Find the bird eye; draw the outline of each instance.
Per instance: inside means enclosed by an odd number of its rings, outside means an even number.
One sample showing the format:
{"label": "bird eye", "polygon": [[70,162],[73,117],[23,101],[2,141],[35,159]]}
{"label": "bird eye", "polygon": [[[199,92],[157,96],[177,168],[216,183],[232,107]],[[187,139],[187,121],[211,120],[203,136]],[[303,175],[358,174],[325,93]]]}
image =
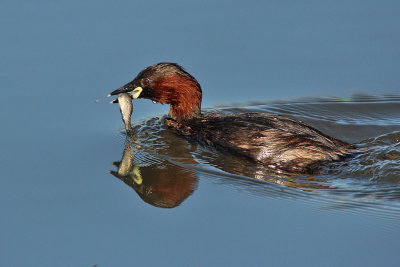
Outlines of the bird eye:
{"label": "bird eye", "polygon": [[150,80],[147,78],[143,78],[142,81],[143,86],[148,86],[150,84]]}

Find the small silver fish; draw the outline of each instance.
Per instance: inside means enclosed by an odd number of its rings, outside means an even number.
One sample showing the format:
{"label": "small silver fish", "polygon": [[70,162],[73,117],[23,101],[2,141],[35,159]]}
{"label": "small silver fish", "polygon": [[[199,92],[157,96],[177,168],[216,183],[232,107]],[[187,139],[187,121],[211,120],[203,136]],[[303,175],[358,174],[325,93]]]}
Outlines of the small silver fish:
{"label": "small silver fish", "polygon": [[112,101],[111,103],[119,103],[120,110],[123,122],[124,122],[125,127],[126,131],[129,131],[131,128],[131,117],[133,109],[132,103],[132,99],[130,95],[126,93],[120,93],[119,95],[118,93],[118,98]]}

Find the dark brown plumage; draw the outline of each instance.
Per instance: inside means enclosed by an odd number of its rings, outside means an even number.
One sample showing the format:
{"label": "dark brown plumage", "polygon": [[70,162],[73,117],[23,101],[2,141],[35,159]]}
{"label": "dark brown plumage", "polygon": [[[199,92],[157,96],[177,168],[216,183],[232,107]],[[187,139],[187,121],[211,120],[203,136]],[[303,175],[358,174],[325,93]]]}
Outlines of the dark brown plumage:
{"label": "dark brown plumage", "polygon": [[218,150],[238,155],[264,164],[272,168],[289,172],[308,173],[312,173],[318,170],[321,165],[334,161],[342,160],[346,155],[352,151],[352,146],[340,140],[330,137],[311,127],[301,122],[288,117],[281,116],[256,112],[249,113],[230,114],[214,113],[204,114],[199,118],[194,118],[183,123],[170,119],[166,119],[165,123],[178,134],[184,136],[191,141],[199,142],[202,145],[212,147]]}

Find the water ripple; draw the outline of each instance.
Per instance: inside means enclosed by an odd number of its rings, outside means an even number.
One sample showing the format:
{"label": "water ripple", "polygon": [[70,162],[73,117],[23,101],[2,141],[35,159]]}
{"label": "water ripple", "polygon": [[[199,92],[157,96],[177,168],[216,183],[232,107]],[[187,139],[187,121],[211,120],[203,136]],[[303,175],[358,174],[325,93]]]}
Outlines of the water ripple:
{"label": "water ripple", "polygon": [[176,136],[164,127],[160,117],[140,122],[134,126],[134,134],[128,137],[134,141],[133,158],[137,165],[144,166],[152,165],[154,169],[162,169],[168,164],[172,164],[190,172],[201,179],[208,179],[216,183],[230,186],[237,190],[264,197],[281,198],[319,203],[322,210],[344,210],[356,213],[369,213],[392,218],[400,216],[400,96],[375,97],[359,95],[353,97],[351,101],[345,101],[338,99],[311,99],[300,101],[277,103],[252,103],[227,107],[218,107],[209,110],[220,110],[233,113],[247,111],[255,111],[281,114],[297,118],[331,135],[352,143],[358,147],[359,151],[353,158],[345,162],[333,164],[326,168],[322,174],[315,176],[281,174],[255,163],[209,150],[188,142]]}

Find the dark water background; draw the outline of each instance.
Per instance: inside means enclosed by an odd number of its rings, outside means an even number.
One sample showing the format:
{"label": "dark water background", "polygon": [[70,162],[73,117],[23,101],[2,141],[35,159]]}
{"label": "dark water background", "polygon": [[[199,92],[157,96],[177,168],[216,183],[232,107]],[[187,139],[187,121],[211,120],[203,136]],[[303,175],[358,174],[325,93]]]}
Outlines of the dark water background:
{"label": "dark water background", "polygon": [[[221,2],[148,1],[144,3],[121,1],[106,4],[95,1],[57,3],[52,1],[18,2],[6,1],[0,10],[0,53],[1,118],[0,241],[0,266],[97,266],[268,265],[397,266],[399,261],[400,215],[400,34],[399,3],[388,1],[344,1],[291,3]],[[203,107],[205,111],[222,110],[229,112],[254,111],[278,113],[301,119],[328,134],[357,145],[363,151],[350,161],[329,166],[321,175],[307,176],[278,174],[257,165],[190,144],[165,130],[160,120],[169,108],[143,100],[134,101],[134,132],[125,135],[117,106],[108,104],[107,94],[133,78],[143,67],[160,61],[177,61],[199,80],[203,89]]]}

